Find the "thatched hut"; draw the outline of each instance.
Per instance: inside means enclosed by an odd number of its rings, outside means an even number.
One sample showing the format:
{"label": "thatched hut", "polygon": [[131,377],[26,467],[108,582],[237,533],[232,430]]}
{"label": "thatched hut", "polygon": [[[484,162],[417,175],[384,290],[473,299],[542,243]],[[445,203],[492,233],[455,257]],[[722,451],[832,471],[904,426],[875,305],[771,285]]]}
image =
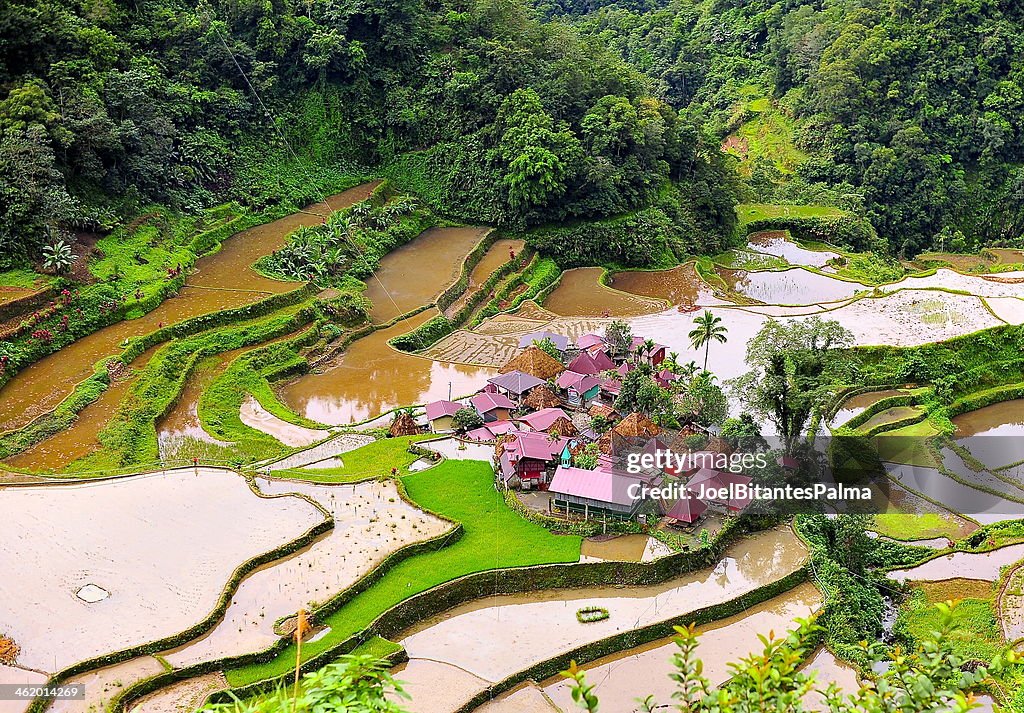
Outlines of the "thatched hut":
{"label": "thatched hut", "polygon": [[416,435],[420,433],[420,429],[411,415],[406,411],[401,411],[396,414],[389,428],[389,435],[393,437]]}
{"label": "thatched hut", "polygon": [[657,436],[661,431],[660,427],[649,418],[637,412],[633,412],[626,417],[613,428],[613,432],[620,436],[631,439],[648,439]]}
{"label": "thatched hut", "polygon": [[549,408],[559,408],[562,404],[561,400],[547,385],[532,388],[521,404],[532,410],[537,411]]}
{"label": "thatched hut", "polygon": [[507,373],[513,371],[520,371],[545,380],[552,379],[565,370],[564,365],[559,361],[536,346],[530,346],[511,360],[500,369],[500,373]]}
{"label": "thatched hut", "polygon": [[558,417],[551,425],[548,429],[547,433],[552,436],[559,436],[569,438],[579,435],[579,432],[575,425],[567,418],[563,417]]}

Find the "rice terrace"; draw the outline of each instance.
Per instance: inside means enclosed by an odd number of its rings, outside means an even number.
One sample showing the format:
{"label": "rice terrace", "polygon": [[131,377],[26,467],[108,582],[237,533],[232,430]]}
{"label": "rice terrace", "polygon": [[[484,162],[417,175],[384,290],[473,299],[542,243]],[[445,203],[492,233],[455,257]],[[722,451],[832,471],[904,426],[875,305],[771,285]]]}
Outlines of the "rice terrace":
{"label": "rice terrace", "polygon": [[818,3],[655,2],[279,3],[259,7],[225,3],[11,0],[0,16],[0,713],[643,713],[1024,711],[1024,152],[1024,17],[1013,3],[853,0]]}

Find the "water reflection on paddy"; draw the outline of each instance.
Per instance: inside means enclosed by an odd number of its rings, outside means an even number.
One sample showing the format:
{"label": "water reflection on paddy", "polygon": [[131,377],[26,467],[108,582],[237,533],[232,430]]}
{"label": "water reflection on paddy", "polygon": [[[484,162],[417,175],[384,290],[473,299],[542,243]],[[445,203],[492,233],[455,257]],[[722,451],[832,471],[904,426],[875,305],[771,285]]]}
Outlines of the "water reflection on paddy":
{"label": "water reflection on paddy", "polygon": [[867,290],[865,286],[859,283],[840,280],[798,268],[781,271],[757,271],[753,272],[717,267],[716,271],[730,290],[763,303],[782,305],[807,305],[840,301],[854,296],[857,292]]}
{"label": "water reflection on paddy", "polygon": [[714,301],[711,289],[697,274],[691,262],[669,270],[657,271],[628,271],[616,273],[608,278],[608,284],[618,290],[641,296],[664,300],[670,304],[689,308]]}
{"label": "water reflection on paddy", "polygon": [[1024,398],[998,403],[954,417],[952,422],[956,428],[955,437],[960,445],[966,448],[977,458],[991,468],[997,468],[1024,460]]}
{"label": "water reflection on paddy", "polygon": [[[805,583],[784,594],[747,609],[742,613],[698,628],[699,641],[696,654],[704,663],[703,674],[714,684],[721,684],[731,676],[728,664],[762,649],[764,644],[757,638],[773,630],[777,635],[796,627],[794,620],[799,617],[807,617],[822,604],[821,594],[813,584]],[[680,650],[671,636],[603,658],[582,667],[588,672],[588,682],[593,684],[603,709],[624,713],[642,710],[636,699],[652,695],[658,704],[668,704],[678,685],[668,677],[678,671],[672,664],[672,656]],[[561,710],[574,710],[569,683],[564,677],[556,677],[542,683],[543,690]],[[679,624],[688,623],[683,617]]]}
{"label": "water reflection on paddy", "polygon": [[307,374],[282,386],[279,393],[282,400],[292,410],[320,423],[339,425],[362,421],[397,407],[443,399],[462,396],[476,391],[485,381],[497,372],[493,369],[438,362],[396,351],[386,343],[389,339],[407,332],[437,315],[436,310],[430,309],[383,330],[379,330],[351,344],[346,351],[327,365],[322,373]]}
{"label": "water reflection on paddy", "polygon": [[748,249],[758,252],[782,258],[793,265],[803,265],[817,267],[823,267],[832,259],[840,257],[838,253],[829,251],[818,251],[805,248],[789,239],[787,231],[763,231],[749,235]]}

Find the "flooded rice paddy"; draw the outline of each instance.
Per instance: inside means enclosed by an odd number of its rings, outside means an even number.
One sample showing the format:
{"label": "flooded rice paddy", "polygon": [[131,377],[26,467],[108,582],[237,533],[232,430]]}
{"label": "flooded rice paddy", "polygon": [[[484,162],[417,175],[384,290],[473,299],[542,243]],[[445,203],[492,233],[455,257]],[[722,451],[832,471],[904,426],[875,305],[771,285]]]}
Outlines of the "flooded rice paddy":
{"label": "flooded rice paddy", "polygon": [[489,228],[467,227],[429,228],[413,240],[384,256],[373,276],[366,279],[367,288],[365,294],[372,304],[370,319],[377,323],[384,323],[433,301],[436,296],[459,278],[465,256],[489,233]]}
{"label": "flooded rice paddy", "polygon": [[607,316],[612,317],[635,316],[646,314],[663,309],[665,304],[659,300],[629,294],[600,284],[603,268],[588,267],[569,270],[564,272],[558,285],[544,301],[544,308],[560,316],[579,317],[594,317]]}
{"label": "flooded rice paddy", "polygon": [[907,394],[910,392],[903,389],[885,389],[865,393],[850,397],[843,402],[841,408],[837,410],[830,422],[832,426],[841,426],[865,411],[869,407],[884,399]]}
{"label": "flooded rice paddy", "polygon": [[891,579],[902,582],[911,581],[939,581],[949,579],[952,575],[960,578],[993,582],[998,579],[1002,568],[1024,559],[1024,543],[1005,546],[988,552],[975,553],[969,552],[957,552],[939,556],[913,568],[889,571],[888,575]]}
{"label": "flooded rice paddy", "polygon": [[273,644],[280,636],[274,632],[274,624],[312,602],[323,602],[347,588],[393,552],[409,544],[436,536],[450,530],[451,524],[421,511],[401,498],[394,483],[365,482],[353,485],[320,485],[291,481],[257,479],[259,491],[271,495],[300,493],[319,503],[335,517],[335,528],[299,553],[262,567],[246,577],[238,587],[224,616],[208,634],[163,656],[175,667],[262,650]]}
{"label": "flooded rice paddy", "polygon": [[[476,679],[495,682],[538,662],[617,633],[676,618],[706,606],[735,598],[797,570],[806,560],[806,549],[790,530],[781,528],[756,534],[730,547],[722,560],[713,568],[685,575],[660,585],[644,587],[600,587],[545,591],[485,598],[456,607],[440,616],[425,621],[406,634],[402,641],[412,661],[427,660],[454,667]],[[599,622],[579,624],[575,612],[586,605],[607,608],[611,617]],[[414,697],[412,711],[434,710],[428,701],[420,709]],[[462,690],[463,701],[476,690]],[[403,677],[408,680],[410,673],[406,668]]]}
{"label": "flooded rice paddy", "polygon": [[[722,685],[732,674],[727,665],[762,649],[764,644],[757,637],[773,630],[778,635],[796,627],[795,618],[808,616],[818,609],[822,602],[821,594],[813,584],[805,583],[784,594],[747,609],[743,613],[696,628],[700,637],[696,654],[704,663],[703,675],[714,685]],[[587,677],[600,701],[602,709],[623,713],[637,713],[643,709],[636,700],[652,694],[659,705],[670,704],[678,685],[668,677],[678,671],[672,664],[672,656],[680,650],[671,636],[599,659],[582,667],[587,671]],[[560,676],[541,683],[544,693],[563,711],[575,710],[568,681]]]}
{"label": "flooded rice paddy", "polygon": [[589,537],[582,541],[580,562],[601,561],[647,562],[671,553],[671,549],[661,541],[647,535],[632,534],[609,537]]}
{"label": "flooded rice paddy", "polygon": [[955,437],[960,445],[968,449],[973,456],[991,468],[996,468],[1024,461],[1024,400],[1018,399],[995,404],[957,416],[952,419],[956,428]]}
{"label": "flooded rice paddy", "polygon": [[294,411],[316,422],[333,425],[344,425],[365,420],[397,407],[448,398],[450,384],[452,397],[460,397],[476,391],[481,384],[496,373],[493,369],[444,363],[400,352],[387,345],[389,339],[404,334],[437,315],[436,309],[429,309],[383,330],[379,330],[353,343],[338,357],[323,367],[322,373],[308,374],[282,386],[279,392],[282,401]]}
{"label": "flooded rice paddy", "polygon": [[[974,472],[952,461],[948,454],[944,454],[948,467],[967,483],[975,483],[993,492],[987,492],[967,485],[945,474],[937,468],[891,463],[885,464],[889,476],[902,485],[947,508],[951,511],[968,517],[982,524],[986,524],[1024,517],[1024,504],[995,493],[1012,491],[1011,487],[990,474]],[[1016,491],[1014,496],[1021,497],[1020,491]]]}
{"label": "flooded rice paddy", "polygon": [[297,289],[298,283],[272,280],[257,274],[251,266],[259,258],[283,246],[287,235],[300,226],[319,224],[327,210],[337,210],[369,197],[376,183],[354,188],[329,198],[326,204],[315,204],[304,211],[241,232],[226,240],[218,251],[198,260],[182,291],[142,317],[117,323],[79,339],[55,353],[36,362],[22,370],[0,390],[0,432],[23,426],[37,416],[51,409],[72,392],[76,384],[88,377],[97,362],[118,352],[123,341],[193,317],[245,305],[272,294]]}
{"label": "flooded rice paddy", "polygon": [[717,302],[709,286],[697,274],[691,262],[669,270],[661,271],[628,271],[615,273],[608,278],[609,285],[615,289],[639,296],[663,300],[671,305],[691,309],[703,304],[713,304]]}
{"label": "flooded rice paddy", "polygon": [[[297,497],[263,498],[253,493],[243,478],[227,470],[200,468],[175,470],[90,483],[0,487],[0,539],[6,544],[0,553],[0,601],[19,604],[0,609],[0,629],[22,646],[18,664],[52,672],[79,661],[167,637],[199,622],[212,611],[230,574],[245,561],[294,540],[324,519],[313,505]],[[110,596],[95,603],[85,603],[74,594],[90,583],[107,591]],[[53,627],[53,621],[75,622],[75,626]]]}
{"label": "flooded rice paddy", "polygon": [[818,267],[824,267],[829,261],[840,257],[838,253],[825,250],[810,250],[789,239],[787,231],[763,231],[749,235],[747,249],[781,258],[792,265]]}
{"label": "flooded rice paddy", "polygon": [[780,271],[759,271],[753,272],[723,268],[717,268],[718,275],[722,278],[729,290],[743,296],[766,304],[785,305],[805,305],[836,302],[851,298],[858,292],[866,291],[866,287],[859,283],[845,281],[797,268]]}

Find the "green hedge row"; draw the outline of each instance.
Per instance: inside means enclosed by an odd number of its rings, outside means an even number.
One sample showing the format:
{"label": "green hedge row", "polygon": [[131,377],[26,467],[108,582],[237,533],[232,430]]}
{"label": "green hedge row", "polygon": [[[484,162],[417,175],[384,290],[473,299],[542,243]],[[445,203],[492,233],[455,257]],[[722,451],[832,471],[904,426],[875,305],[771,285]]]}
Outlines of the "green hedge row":
{"label": "green hedge row", "polygon": [[[314,505],[326,518],[315,525],[298,538],[249,560],[235,569],[222,591],[214,610],[200,622],[183,631],[162,639],[76,663],[52,675],[47,682],[51,685],[59,685],[68,681],[75,676],[128,660],[134,657],[153,654],[183,645],[206,633],[223,617],[239,584],[247,575],[263,566],[299,551],[308,546],[335,527],[335,520],[322,506],[309,498],[303,498]],[[29,706],[26,713],[42,713],[50,706],[51,700],[36,698]],[[253,488],[259,497],[270,497],[259,493]]]}
{"label": "green hedge row", "polygon": [[[550,659],[543,661],[492,684],[457,709],[454,713],[471,713],[495,697],[511,690],[525,681],[541,681],[558,675],[569,667],[572,661],[584,664],[674,635],[675,625],[704,625],[736,615],[791,590],[808,580],[808,568],[805,566],[774,582],[755,589],[748,593],[727,601],[707,606],[671,620],[619,633],[601,640],[583,645]],[[638,679],[638,697],[643,697],[643,681]]]}
{"label": "green hedge row", "polygon": [[[901,394],[894,396],[885,398],[878,401],[866,408],[859,414],[851,419],[845,424],[840,424],[850,429],[856,429],[868,421],[874,416],[881,412],[890,408],[918,405],[921,397],[917,394]],[[887,423],[885,430],[890,430]]]}
{"label": "green hedge row", "polygon": [[557,287],[562,273],[558,264],[550,258],[534,256],[520,280],[511,281],[473,318],[471,326],[475,327],[485,319],[502,312],[501,303],[506,300],[520,287],[525,285],[526,289],[515,296],[503,311],[514,311],[524,302],[531,299],[541,304],[548,294]]}
{"label": "green hedge row", "polygon": [[486,299],[497,284],[515,270],[521,269],[529,260],[528,252],[533,253],[528,249],[521,252],[516,260],[507,262],[494,271],[482,285],[469,297],[464,305],[450,319],[441,314],[407,333],[389,340],[390,346],[405,352],[412,353],[426,349],[461,327],[469,318],[480,304]]}
{"label": "green hedge row", "polygon": [[258,344],[293,332],[313,322],[317,316],[311,303],[275,313],[253,322],[246,322],[200,333],[186,339],[172,341],[152,357],[107,426],[100,432],[99,439],[107,455],[116,457],[113,466],[118,467],[155,460],[159,456],[155,424],[174,404],[197,363],[205,358],[228,351]]}

